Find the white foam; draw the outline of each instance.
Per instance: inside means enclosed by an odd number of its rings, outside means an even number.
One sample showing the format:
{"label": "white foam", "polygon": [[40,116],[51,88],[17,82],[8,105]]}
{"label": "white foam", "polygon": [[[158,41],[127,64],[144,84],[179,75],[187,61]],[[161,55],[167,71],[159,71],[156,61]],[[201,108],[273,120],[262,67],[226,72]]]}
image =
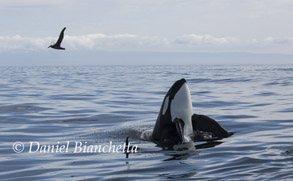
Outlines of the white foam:
{"label": "white foam", "polygon": [[149,141],[152,140],[152,132],[154,131],[150,130],[148,130],[144,131],[141,135],[140,138],[143,140]]}

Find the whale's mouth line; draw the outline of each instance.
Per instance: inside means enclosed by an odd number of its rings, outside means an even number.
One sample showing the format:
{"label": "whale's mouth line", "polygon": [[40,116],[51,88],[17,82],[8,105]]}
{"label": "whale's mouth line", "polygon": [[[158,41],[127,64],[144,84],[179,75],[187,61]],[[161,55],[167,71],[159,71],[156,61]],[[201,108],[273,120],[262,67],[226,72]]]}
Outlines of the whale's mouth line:
{"label": "whale's mouth line", "polygon": [[178,135],[179,135],[179,142],[180,144],[184,142],[184,126],[185,124],[183,120],[181,119],[176,118],[174,121]]}

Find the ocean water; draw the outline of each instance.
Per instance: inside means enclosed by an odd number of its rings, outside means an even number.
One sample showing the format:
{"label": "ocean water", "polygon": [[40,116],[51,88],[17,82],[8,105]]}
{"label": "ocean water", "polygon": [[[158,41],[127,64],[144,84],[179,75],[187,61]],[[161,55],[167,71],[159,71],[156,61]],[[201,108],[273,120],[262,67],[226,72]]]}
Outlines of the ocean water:
{"label": "ocean water", "polygon": [[[0,180],[36,180],[45,179],[86,180],[109,179],[126,180],[149,179],[153,180],[167,179],[244,180],[293,180],[293,65],[193,65],[189,66],[91,66],[37,67],[0,67]],[[165,149],[151,142],[140,140],[140,134],[145,130],[153,129],[163,98],[170,87],[177,80],[185,77],[190,88],[193,105],[193,111],[198,114],[203,114],[215,119],[226,129],[235,133],[230,137],[210,143],[196,142],[187,150],[179,150]],[[130,144],[138,146],[137,153],[126,154],[122,152],[107,151],[91,152],[90,147],[95,145],[104,147],[111,144],[117,147],[124,144],[126,137],[129,137]],[[56,149],[45,150],[50,145]]]}

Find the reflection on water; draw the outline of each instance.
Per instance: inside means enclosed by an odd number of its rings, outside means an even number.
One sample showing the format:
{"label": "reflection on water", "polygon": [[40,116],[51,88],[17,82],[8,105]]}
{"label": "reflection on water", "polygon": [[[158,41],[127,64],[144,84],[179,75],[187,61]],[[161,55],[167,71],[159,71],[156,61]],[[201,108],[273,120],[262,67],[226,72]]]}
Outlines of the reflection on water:
{"label": "reflection on water", "polygon": [[[293,159],[292,155],[293,129],[292,109],[293,105],[293,65],[248,65],[234,66],[203,65],[199,66],[108,66],[86,67],[0,67],[0,155],[0,179],[55,179],[66,178],[71,180],[92,179],[155,179],[169,178],[216,179],[231,180],[235,179],[252,180],[272,179],[277,180],[290,180],[293,176]],[[166,92],[175,81],[183,77],[187,79],[191,92],[194,113],[207,115],[216,120],[227,130],[236,133],[232,136],[221,140],[206,142],[192,142],[185,145],[174,145],[170,147],[140,140],[140,135],[143,131],[153,129],[161,104]],[[71,141],[87,142],[87,145],[106,144],[112,141],[114,145],[124,144],[127,136],[131,145],[138,145],[138,153],[133,153],[126,156],[124,152],[118,153],[29,153],[29,145],[31,141],[47,144],[65,143]],[[13,143],[18,141],[24,143],[24,149],[22,153],[15,153],[12,148]]]}

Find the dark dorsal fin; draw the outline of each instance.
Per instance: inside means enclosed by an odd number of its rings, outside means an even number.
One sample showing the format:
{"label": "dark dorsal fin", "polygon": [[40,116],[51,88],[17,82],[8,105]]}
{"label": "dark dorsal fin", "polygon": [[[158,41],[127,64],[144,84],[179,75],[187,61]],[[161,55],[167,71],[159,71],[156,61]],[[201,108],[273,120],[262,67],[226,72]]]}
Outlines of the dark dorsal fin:
{"label": "dark dorsal fin", "polygon": [[55,45],[60,46],[61,46],[61,43],[64,37],[64,32],[66,28],[67,27],[64,27],[60,34],[58,39]]}
{"label": "dark dorsal fin", "polygon": [[217,122],[213,119],[209,118],[208,116],[202,115],[193,114],[192,119],[192,121],[193,129],[197,131],[211,132],[212,134],[218,138],[225,138],[233,134],[233,133],[228,132]]}

